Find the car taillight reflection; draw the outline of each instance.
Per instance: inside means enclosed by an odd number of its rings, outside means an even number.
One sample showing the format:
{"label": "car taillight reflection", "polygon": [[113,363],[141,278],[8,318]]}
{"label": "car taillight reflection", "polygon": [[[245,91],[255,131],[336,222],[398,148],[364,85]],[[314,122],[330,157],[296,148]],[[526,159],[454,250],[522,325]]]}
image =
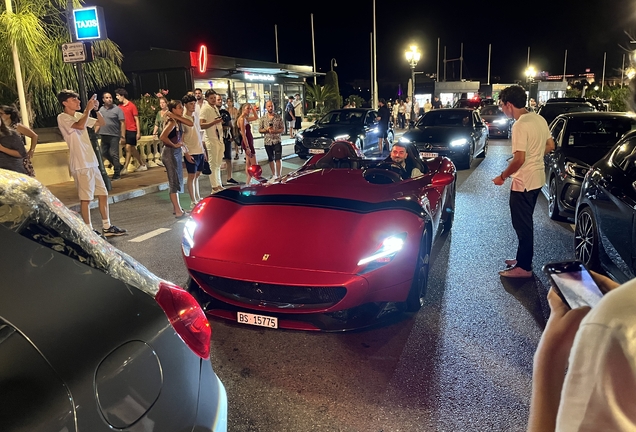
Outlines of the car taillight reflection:
{"label": "car taillight reflection", "polygon": [[169,319],[171,324],[177,333],[191,350],[200,357],[205,359],[209,358],[210,352],[211,327],[205,314],[195,299],[187,292],[175,285],[165,282],[161,282],[159,286],[159,290],[155,297],[157,302],[164,311]]}

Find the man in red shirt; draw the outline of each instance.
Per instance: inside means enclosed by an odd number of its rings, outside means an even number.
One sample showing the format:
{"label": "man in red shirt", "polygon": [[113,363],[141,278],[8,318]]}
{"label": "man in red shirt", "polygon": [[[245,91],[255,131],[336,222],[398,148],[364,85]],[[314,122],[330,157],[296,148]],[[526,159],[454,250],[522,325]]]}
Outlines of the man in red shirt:
{"label": "man in red shirt", "polygon": [[132,102],[128,100],[128,93],[124,88],[115,89],[116,97],[119,103],[119,108],[123,111],[124,115],[126,131],[125,132],[125,146],[126,157],[125,162],[122,168],[122,174],[126,172],[132,157],[133,157],[138,161],[139,165],[135,171],[145,171],[148,169],[144,160],[143,162],[137,149],[137,141],[141,138],[138,109]]}

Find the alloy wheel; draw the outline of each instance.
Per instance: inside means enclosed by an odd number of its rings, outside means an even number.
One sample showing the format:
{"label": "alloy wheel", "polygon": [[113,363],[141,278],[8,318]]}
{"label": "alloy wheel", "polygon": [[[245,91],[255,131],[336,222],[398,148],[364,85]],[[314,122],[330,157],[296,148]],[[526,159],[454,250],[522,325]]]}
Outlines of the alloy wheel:
{"label": "alloy wheel", "polygon": [[548,197],[548,214],[551,219],[556,220],[560,219],[559,215],[557,199],[557,192],[556,181],[554,177],[550,179]]}
{"label": "alloy wheel", "polygon": [[418,254],[418,258],[411,288],[406,301],[406,307],[407,311],[414,312],[420,309],[424,304],[428,283],[428,279],[430,264],[430,243],[427,231],[424,235],[420,244],[420,250]]}
{"label": "alloy wheel", "polygon": [[585,208],[580,212],[577,218],[575,228],[575,255],[577,259],[589,266],[593,266],[596,262],[597,247],[596,230],[595,223],[589,209]]}

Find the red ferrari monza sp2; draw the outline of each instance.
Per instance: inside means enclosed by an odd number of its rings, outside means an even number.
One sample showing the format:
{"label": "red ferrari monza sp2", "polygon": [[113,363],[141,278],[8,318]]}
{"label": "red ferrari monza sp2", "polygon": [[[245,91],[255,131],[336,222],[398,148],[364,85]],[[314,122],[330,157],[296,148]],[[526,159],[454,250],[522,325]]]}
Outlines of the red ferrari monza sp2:
{"label": "red ferrari monza sp2", "polygon": [[422,161],[413,149],[409,149],[410,166],[418,166],[422,174],[412,178],[392,162],[362,158],[336,142],[326,154],[314,156],[303,166],[275,183],[232,187],[205,198],[195,209],[186,224],[182,242],[183,255],[190,277],[187,289],[196,297],[209,314],[245,324],[276,328],[334,331],[368,326],[390,310],[416,311],[421,307],[426,291],[432,245],[441,233],[451,228],[454,214],[456,174],[454,165],[449,159],[441,157]]}

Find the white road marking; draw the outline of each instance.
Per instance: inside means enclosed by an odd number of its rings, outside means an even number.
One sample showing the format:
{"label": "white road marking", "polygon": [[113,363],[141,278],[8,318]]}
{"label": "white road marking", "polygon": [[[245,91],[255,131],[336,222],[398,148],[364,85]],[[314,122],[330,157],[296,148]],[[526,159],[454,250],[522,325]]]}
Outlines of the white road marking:
{"label": "white road marking", "polygon": [[164,228],[161,228],[154,230],[145,234],[134,238],[128,241],[131,242],[142,242],[156,236],[168,231],[170,231],[170,229]]}

